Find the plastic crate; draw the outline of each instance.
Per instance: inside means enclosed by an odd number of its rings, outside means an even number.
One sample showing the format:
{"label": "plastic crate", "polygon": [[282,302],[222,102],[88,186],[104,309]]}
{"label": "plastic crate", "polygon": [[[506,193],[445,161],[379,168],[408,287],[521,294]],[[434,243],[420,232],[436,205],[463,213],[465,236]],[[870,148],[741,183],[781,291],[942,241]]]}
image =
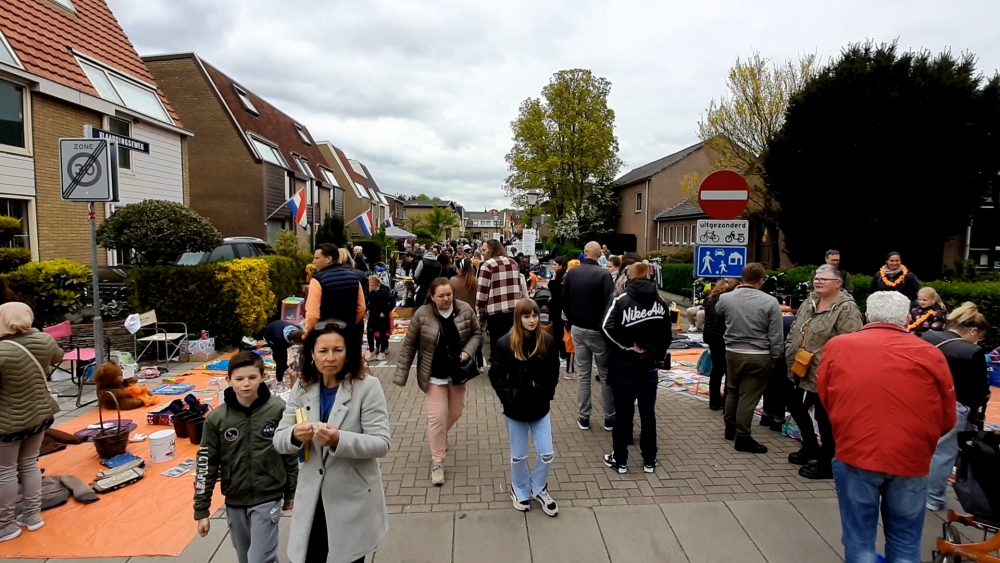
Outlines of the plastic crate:
{"label": "plastic crate", "polygon": [[989,383],[990,386],[1000,388],[1000,362],[992,362],[987,359],[987,371]]}

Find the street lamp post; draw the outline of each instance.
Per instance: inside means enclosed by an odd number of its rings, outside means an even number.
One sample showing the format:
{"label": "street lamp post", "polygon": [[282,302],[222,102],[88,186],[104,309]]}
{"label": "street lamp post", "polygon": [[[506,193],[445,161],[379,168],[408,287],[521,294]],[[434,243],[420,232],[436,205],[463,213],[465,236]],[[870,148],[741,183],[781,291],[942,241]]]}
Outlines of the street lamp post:
{"label": "street lamp post", "polygon": [[525,225],[522,225],[522,234],[525,227],[530,228],[531,226],[531,222],[529,218],[529,210],[533,208],[537,204],[540,194],[536,191],[529,191],[525,193]]}

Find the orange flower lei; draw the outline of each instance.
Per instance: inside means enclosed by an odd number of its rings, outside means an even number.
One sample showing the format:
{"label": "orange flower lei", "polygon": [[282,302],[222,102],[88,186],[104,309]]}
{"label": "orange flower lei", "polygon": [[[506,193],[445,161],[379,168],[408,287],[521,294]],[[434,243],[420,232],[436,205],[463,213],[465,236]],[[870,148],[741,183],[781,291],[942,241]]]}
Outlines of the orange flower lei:
{"label": "orange flower lei", "polygon": [[905,279],[908,273],[906,266],[901,266],[901,275],[894,281],[889,281],[885,273],[885,268],[886,267],[882,266],[879,271],[882,282],[888,287],[892,288],[897,286],[901,284]]}
{"label": "orange flower lei", "polygon": [[933,309],[922,315],[914,320],[907,328],[912,331],[922,325],[926,321],[934,315],[935,311]]}

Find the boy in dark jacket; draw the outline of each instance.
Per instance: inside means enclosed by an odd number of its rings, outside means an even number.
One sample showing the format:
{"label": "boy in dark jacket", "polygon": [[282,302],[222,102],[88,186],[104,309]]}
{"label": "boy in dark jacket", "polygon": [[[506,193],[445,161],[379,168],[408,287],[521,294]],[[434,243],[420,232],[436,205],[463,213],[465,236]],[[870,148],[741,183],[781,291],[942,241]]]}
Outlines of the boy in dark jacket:
{"label": "boy in dark jacket", "polygon": [[209,414],[205,423],[203,439],[197,457],[194,505],[194,514],[200,536],[209,534],[212,497],[216,482],[221,475],[222,493],[225,497],[230,533],[239,563],[277,563],[278,524],[283,510],[291,510],[298,474],[298,464],[294,456],[280,456],[273,447],[272,438],[285,409],[284,401],[271,395],[263,380],[264,366],[262,358],[252,351],[242,351],[230,361],[223,403]]}
{"label": "boy in dark jacket", "polygon": [[614,299],[604,317],[603,330],[609,340],[612,357],[609,375],[617,414],[612,431],[613,453],[603,456],[606,465],[621,474],[627,473],[628,446],[632,443],[633,418],[636,400],[638,404],[641,423],[640,447],[646,473],[654,473],[657,460],[655,405],[658,380],[657,363],[664,360],[671,341],[671,328],[667,305],[659,295],[654,282],[648,279],[649,266],[642,262],[631,265],[625,292]]}
{"label": "boy in dark jacket", "polygon": [[[383,361],[389,345],[389,337],[392,331],[391,320],[391,314],[395,306],[395,297],[387,286],[383,285],[381,280],[376,276],[369,276],[368,281],[370,292],[367,329],[367,335],[368,347],[372,354],[376,354],[374,360]],[[375,344],[375,332],[380,336],[377,350]]]}
{"label": "boy in dark jacket", "polygon": [[288,350],[291,346],[300,345],[304,342],[305,332],[301,327],[282,320],[275,320],[268,324],[263,330],[263,338],[272,352],[272,356],[276,365],[276,380],[282,383],[285,372],[288,368]]}

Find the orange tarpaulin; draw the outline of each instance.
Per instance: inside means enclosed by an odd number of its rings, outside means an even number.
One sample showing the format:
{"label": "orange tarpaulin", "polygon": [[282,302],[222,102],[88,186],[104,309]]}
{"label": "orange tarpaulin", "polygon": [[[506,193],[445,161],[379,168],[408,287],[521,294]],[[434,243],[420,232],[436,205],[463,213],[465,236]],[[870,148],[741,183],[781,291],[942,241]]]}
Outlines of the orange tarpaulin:
{"label": "orange tarpaulin", "polygon": [[[66,505],[42,512],[45,527],[33,532],[23,532],[19,538],[0,544],[0,557],[39,558],[102,558],[167,555],[177,556],[196,535],[196,524],[193,518],[194,470],[178,478],[167,477],[160,474],[187,459],[195,459],[198,448],[185,439],[177,438],[177,457],[167,462],[152,464],[149,453],[149,440],[128,445],[128,451],[146,460],[145,477],[137,483],[98,497],[100,501],[85,505],[71,498]],[[75,475],[89,484],[103,467],[92,443],[67,446],[65,450],[39,458],[39,464],[47,475]],[[146,413],[160,409],[179,396],[156,395],[160,403],[152,407],[122,412],[122,419],[130,419],[139,426],[132,432],[147,435],[171,427],[146,425]],[[96,409],[55,427],[71,434],[99,421]],[[208,388],[209,378],[225,376],[225,372],[196,371],[177,376],[198,389]],[[212,514],[223,505],[223,496],[217,491],[213,498]],[[104,410],[104,421],[117,420],[114,411]]]}

